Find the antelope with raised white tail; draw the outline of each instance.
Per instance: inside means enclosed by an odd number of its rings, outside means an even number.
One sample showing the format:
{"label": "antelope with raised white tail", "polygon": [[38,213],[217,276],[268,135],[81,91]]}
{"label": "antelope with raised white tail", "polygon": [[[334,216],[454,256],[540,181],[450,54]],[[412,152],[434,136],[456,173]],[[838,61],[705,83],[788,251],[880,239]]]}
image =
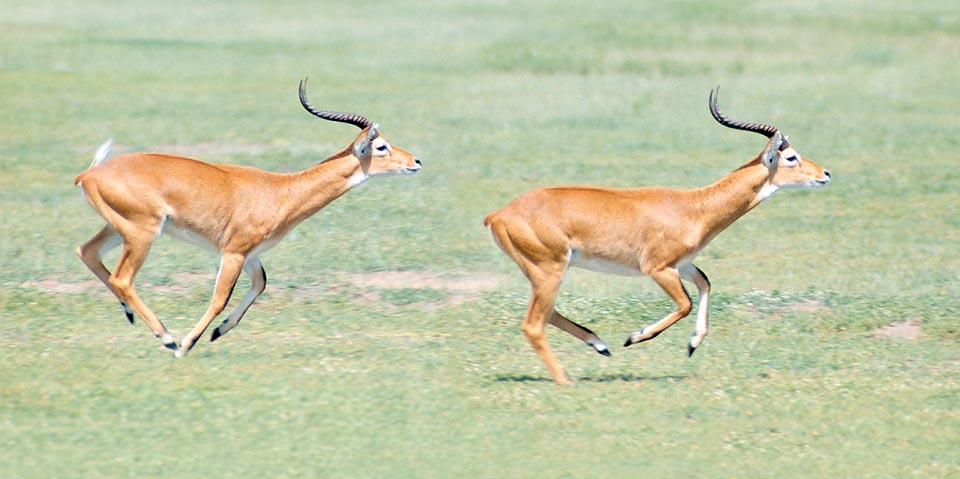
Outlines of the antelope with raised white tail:
{"label": "antelope with raised white tail", "polygon": [[[236,326],[252,303],[266,288],[266,276],[259,256],[275,245],[297,225],[343,194],[371,177],[413,174],[421,169],[421,161],[409,152],[392,145],[380,135],[378,125],[359,114],[316,109],[307,100],[304,80],[300,82],[299,97],[303,108],[321,119],[353,125],[362,130],[353,142],[341,151],[306,170],[288,174],[274,173],[251,167],[210,163],[175,155],[159,153],[129,153],[107,159],[110,143],[103,144],[90,167],[76,177],[75,182],[89,203],[106,221],[106,227],[76,250],[83,262],[121,302],[128,320],[133,323],[134,314],[140,316],[162,343],[179,357],[185,355],[227,304],[241,271],[251,276],[251,289],[228,316],[212,333],[211,342]],[[138,296],[133,282],[153,243],[162,234],[167,234],[220,254],[221,258],[212,299],[205,313],[180,344]],[[108,251],[123,244],[118,262],[112,274],[100,259]]]}
{"label": "antelope with raised white tail", "polygon": [[718,234],[780,189],[818,187],[828,184],[831,176],[823,167],[797,153],[778,129],[770,125],[731,121],[717,107],[718,86],[709,95],[709,108],[715,120],[726,127],[759,133],[769,138],[767,145],[755,158],[711,185],[690,190],[659,187],[620,189],[585,186],[542,188],[525,193],[484,219],[499,247],[516,262],[531,284],[532,296],[521,328],[557,383],[570,383],[569,378],[546,341],[546,324],[551,324],[585,342],[603,355],[610,355],[607,345],[593,332],[561,315],[555,308],[557,293],[567,269],[572,266],[613,274],[650,276],[676,303],[677,309],[660,320],[630,335],[623,346],[649,341],[692,311],[692,302],[681,281],[692,281],[697,287],[699,300],[694,331],[688,342],[688,354],[692,355],[707,334],[709,283],[707,277],[693,262],[698,253]]}

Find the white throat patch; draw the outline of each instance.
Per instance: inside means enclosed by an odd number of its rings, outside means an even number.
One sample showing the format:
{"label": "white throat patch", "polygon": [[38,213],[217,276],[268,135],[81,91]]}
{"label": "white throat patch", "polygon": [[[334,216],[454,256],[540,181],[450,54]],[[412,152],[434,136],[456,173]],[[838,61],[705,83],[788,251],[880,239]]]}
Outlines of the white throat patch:
{"label": "white throat patch", "polygon": [[779,187],[771,183],[763,185],[758,193],[758,200],[762,201],[768,198],[778,191]]}
{"label": "white throat patch", "polygon": [[368,177],[363,171],[358,171],[351,176],[348,180],[348,186],[352,188],[353,187],[358,185],[364,182]]}

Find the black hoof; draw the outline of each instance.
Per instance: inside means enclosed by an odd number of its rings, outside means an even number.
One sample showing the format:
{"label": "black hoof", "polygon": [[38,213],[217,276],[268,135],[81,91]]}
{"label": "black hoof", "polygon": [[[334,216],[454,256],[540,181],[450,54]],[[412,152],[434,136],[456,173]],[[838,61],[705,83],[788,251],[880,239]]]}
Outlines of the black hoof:
{"label": "black hoof", "polygon": [[692,356],[696,350],[696,348],[688,344],[688,358]]}
{"label": "black hoof", "polygon": [[632,337],[628,337],[624,344],[624,347],[628,347],[634,344],[636,344],[647,341],[651,339],[653,339],[653,337],[647,338],[645,339],[633,340]]}
{"label": "black hoof", "polygon": [[125,302],[121,301],[120,303],[124,311],[124,313],[127,319],[130,323],[130,324],[134,324],[134,315],[133,313]]}
{"label": "black hoof", "polygon": [[584,342],[590,346],[598,353],[602,355],[608,357],[612,355],[605,343],[598,338],[595,340],[589,340]]}
{"label": "black hoof", "polygon": [[216,341],[221,335],[219,328],[215,328],[211,334],[210,341],[211,342]]}

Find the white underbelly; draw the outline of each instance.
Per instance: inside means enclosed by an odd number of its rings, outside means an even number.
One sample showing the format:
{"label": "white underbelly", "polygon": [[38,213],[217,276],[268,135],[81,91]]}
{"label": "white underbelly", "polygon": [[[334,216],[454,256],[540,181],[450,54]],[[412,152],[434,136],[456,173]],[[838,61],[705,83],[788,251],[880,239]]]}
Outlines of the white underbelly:
{"label": "white underbelly", "polygon": [[[159,234],[165,234],[177,239],[196,246],[208,251],[216,253],[221,253],[220,248],[204,236],[194,231],[178,226],[171,220],[167,218],[164,222]],[[258,244],[245,255],[251,257],[255,257],[277,245],[283,237],[273,237]]]}
{"label": "white underbelly", "polygon": [[596,272],[619,275],[630,276],[641,276],[643,273],[637,268],[625,265],[620,263],[599,258],[589,258],[585,257],[576,250],[572,250],[569,265],[585,269]]}
{"label": "white underbelly", "polygon": [[191,230],[179,227],[173,221],[169,220],[164,221],[161,233],[202,248],[202,249],[213,252],[219,252],[219,248],[214,245],[213,243],[203,236]]}

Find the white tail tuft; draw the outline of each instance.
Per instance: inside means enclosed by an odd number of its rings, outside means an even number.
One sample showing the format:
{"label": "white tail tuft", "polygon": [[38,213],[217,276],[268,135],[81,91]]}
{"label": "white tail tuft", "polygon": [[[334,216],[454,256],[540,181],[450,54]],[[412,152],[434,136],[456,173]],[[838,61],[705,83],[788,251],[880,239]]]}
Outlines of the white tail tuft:
{"label": "white tail tuft", "polygon": [[99,147],[96,152],[93,160],[89,168],[93,168],[101,164],[106,158],[113,143],[113,139],[111,137]]}

